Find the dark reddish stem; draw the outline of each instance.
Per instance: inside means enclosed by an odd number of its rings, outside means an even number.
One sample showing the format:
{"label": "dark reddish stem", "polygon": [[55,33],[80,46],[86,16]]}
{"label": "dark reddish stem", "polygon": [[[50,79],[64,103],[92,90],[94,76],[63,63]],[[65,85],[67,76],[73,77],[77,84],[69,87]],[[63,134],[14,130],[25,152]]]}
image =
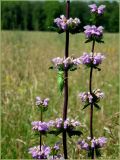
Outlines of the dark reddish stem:
{"label": "dark reddish stem", "polygon": [[[42,140],[42,136],[40,132],[40,150],[41,152]],[[42,112],[42,107],[41,110],[40,121],[42,122],[43,117]]]}
{"label": "dark reddish stem", "polygon": [[[93,103],[91,103],[90,114],[90,136],[92,140],[93,138]],[[91,65],[90,71],[90,75],[89,88],[90,94],[92,94],[92,76],[93,72],[93,68]],[[95,41],[93,41],[92,48],[91,52],[92,50],[92,58],[94,55],[94,51]],[[92,149],[92,153],[91,158],[94,159],[94,149]]]}
{"label": "dark reddish stem", "polygon": [[[65,121],[67,117],[67,113],[68,99],[68,72],[65,68],[64,75],[64,100],[63,115],[63,121]],[[63,144],[64,158],[66,159],[68,158],[67,153],[67,137],[66,132],[64,129],[63,136]],[[65,57],[66,59],[69,55],[69,32],[67,29],[66,33],[66,37],[65,52]],[[70,2],[71,1],[67,0],[66,7],[66,18],[69,19],[70,4]]]}

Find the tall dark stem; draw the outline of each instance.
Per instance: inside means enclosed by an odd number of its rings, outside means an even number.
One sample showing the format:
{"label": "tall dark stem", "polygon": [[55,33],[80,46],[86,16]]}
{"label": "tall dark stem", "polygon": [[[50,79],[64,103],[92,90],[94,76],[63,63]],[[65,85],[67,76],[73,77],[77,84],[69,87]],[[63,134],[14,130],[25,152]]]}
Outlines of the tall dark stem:
{"label": "tall dark stem", "polygon": [[[67,113],[68,99],[68,72],[65,68],[64,75],[64,100],[63,115],[63,121],[65,121],[67,117]],[[63,145],[64,157],[65,159],[69,158],[67,156],[67,137],[66,132],[64,129],[63,136]],[[69,32],[67,29],[66,33],[66,37],[65,52],[65,57],[66,59],[69,55]],[[69,19],[70,2],[71,1],[67,0],[66,7],[66,18]]]}
{"label": "tall dark stem", "polygon": [[[42,140],[42,136],[40,132],[40,150],[41,152]],[[41,113],[40,118],[41,123],[43,118],[42,112],[42,108],[41,107],[41,111],[40,115]]]}
{"label": "tall dark stem", "polygon": [[[93,103],[91,103],[90,112],[90,136],[92,140],[93,138]],[[89,88],[90,94],[92,94],[92,76],[93,72],[93,68],[91,65],[90,71],[90,75]],[[94,55],[94,51],[95,41],[93,41],[92,48],[91,53],[92,51],[92,58]],[[94,149],[92,149],[92,153],[91,158],[94,159]]]}

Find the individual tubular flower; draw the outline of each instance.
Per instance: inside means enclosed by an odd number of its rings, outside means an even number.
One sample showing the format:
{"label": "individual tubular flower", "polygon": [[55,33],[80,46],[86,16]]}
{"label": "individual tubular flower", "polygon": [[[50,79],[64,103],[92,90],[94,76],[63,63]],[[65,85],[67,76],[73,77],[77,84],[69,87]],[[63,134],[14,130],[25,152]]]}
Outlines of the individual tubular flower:
{"label": "individual tubular flower", "polygon": [[56,143],[53,148],[54,150],[58,151],[60,148],[58,144],[60,143],[56,144],[58,143]]}
{"label": "individual tubular flower", "polygon": [[46,133],[49,129],[49,127],[48,123],[39,121],[34,121],[30,124],[32,124],[32,129],[38,131],[42,133]]}
{"label": "individual tubular flower", "polygon": [[105,56],[100,53],[94,53],[94,55],[93,57],[91,52],[90,54],[88,53],[83,53],[83,55],[79,58],[82,64],[87,65],[85,66],[91,67],[91,66],[95,68],[100,64],[102,63],[102,62],[105,58]]}
{"label": "individual tubular flower", "polygon": [[56,57],[57,58],[53,58],[52,60],[53,66],[54,64],[53,68],[57,69],[59,71],[64,71],[66,69],[71,71],[76,70],[78,65],[82,63],[80,62],[79,58],[75,58],[71,57],[64,58]]}
{"label": "individual tubular flower", "polygon": [[[105,29],[101,26],[97,27],[95,25],[89,26],[91,25],[86,25],[88,26],[84,26],[85,31],[84,32],[86,37],[89,41],[96,40],[98,42],[104,42],[100,40],[103,38],[103,29]],[[87,40],[86,43],[88,42]]]}
{"label": "individual tubular flower", "polygon": [[88,5],[92,13],[97,13],[95,14],[102,15],[104,13],[106,6],[104,5],[100,5],[98,8],[96,4],[90,4],[92,5]]}
{"label": "individual tubular flower", "polygon": [[40,146],[34,146],[36,147],[29,148],[29,152],[27,153],[31,154],[34,159],[47,159],[51,151],[50,147],[46,146],[43,146],[42,144],[41,148],[41,152],[40,150]]}
{"label": "individual tubular flower", "polygon": [[104,97],[104,93],[99,89],[94,90],[93,92],[96,96],[98,99],[103,99]]}
{"label": "individual tubular flower", "polygon": [[72,33],[78,33],[79,31],[80,19],[78,18],[73,18],[75,19],[71,18],[67,19],[64,15],[61,15],[60,18],[58,18],[54,19],[54,22],[58,28],[59,29],[58,32],[61,33],[67,30],[71,31],[69,32]]}

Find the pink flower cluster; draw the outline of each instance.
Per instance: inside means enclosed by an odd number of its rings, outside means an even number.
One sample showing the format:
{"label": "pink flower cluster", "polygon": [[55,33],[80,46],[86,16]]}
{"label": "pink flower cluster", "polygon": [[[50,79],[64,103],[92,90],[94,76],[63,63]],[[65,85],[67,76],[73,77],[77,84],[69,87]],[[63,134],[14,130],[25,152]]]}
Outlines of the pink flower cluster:
{"label": "pink flower cluster", "polygon": [[[59,145],[55,144],[54,147],[51,147],[43,145],[41,147],[41,152],[40,150],[40,146],[38,146],[40,145],[29,148],[29,152],[27,153],[31,154],[34,159],[48,159],[52,160],[62,158],[62,155],[58,154],[59,149]],[[54,149],[54,156],[51,156],[51,154]]]}
{"label": "pink flower cluster", "polygon": [[65,58],[55,57],[57,58],[53,58],[52,61],[53,64],[55,69],[59,69],[59,67],[65,68],[63,67],[68,68],[72,65],[78,66],[78,65],[82,63],[80,62],[79,58],[75,58],[71,57]]}
{"label": "pink flower cluster", "polygon": [[94,25],[91,26],[89,25],[85,26],[84,27],[85,31],[84,32],[86,36],[86,38],[90,39],[94,38],[98,38],[96,39],[101,38],[102,38],[103,34],[103,29],[105,29],[101,26],[97,27]]}
{"label": "pink flower cluster", "polygon": [[[93,95],[90,94],[90,92],[81,92],[83,93],[79,93],[78,97],[79,95],[80,98],[82,102],[88,103],[92,103],[93,101],[93,97],[94,99]],[[96,97],[97,97],[97,101],[103,98],[104,98],[104,93],[99,89],[95,90],[93,92]]]}
{"label": "pink flower cluster", "polygon": [[70,18],[68,19],[63,15],[61,15],[60,18],[58,18],[54,19],[54,23],[56,24],[58,28],[64,31],[66,31],[66,30],[71,28],[72,29],[76,29],[76,27],[78,27],[80,23],[80,19],[76,18],[72,19],[74,18]]}
{"label": "pink flower cluster", "polygon": [[48,106],[49,98],[46,98],[42,100],[38,95],[36,98],[36,105],[38,106],[43,105],[41,106],[47,107]]}
{"label": "pink flower cluster", "polygon": [[58,128],[62,128],[66,129],[70,127],[74,127],[73,128],[77,126],[80,126],[81,125],[79,121],[76,121],[72,119],[71,121],[68,117],[63,123],[63,119],[62,118],[58,118],[54,121],[52,120],[48,122],[48,125],[52,127]]}
{"label": "pink flower cluster", "polygon": [[35,146],[31,148],[29,148],[29,152],[27,153],[31,154],[34,159],[47,159],[51,151],[50,147],[46,146],[43,146],[42,144],[41,148],[41,152],[40,150],[40,146]]}
{"label": "pink flower cluster", "polygon": [[32,124],[32,129],[35,130],[39,131],[40,132],[47,132],[49,129],[48,123],[39,121],[34,121],[30,124]]}
{"label": "pink flower cluster", "polygon": [[87,66],[91,66],[92,65],[97,66],[103,62],[101,61],[105,59],[105,56],[100,53],[94,53],[94,55],[93,57],[91,52],[90,54],[88,53],[83,53],[83,54],[80,58],[81,63],[87,65]]}
{"label": "pink flower cluster", "polygon": [[88,6],[90,7],[88,8],[90,8],[92,13],[97,13],[99,15],[103,14],[105,10],[106,6],[104,5],[100,5],[98,8],[96,4],[92,4]]}
{"label": "pink flower cluster", "polygon": [[107,142],[107,138],[103,137],[95,138],[95,137],[92,139],[89,137],[88,136],[86,141],[84,140],[78,141],[78,147],[81,149],[87,150],[87,151],[91,149],[92,148],[100,148],[104,147],[104,146]]}
{"label": "pink flower cluster", "polygon": [[55,120],[51,120],[47,122],[35,121],[34,121],[30,124],[32,124],[32,129],[37,131],[45,133],[51,129],[51,127],[58,128],[62,128],[67,129],[69,127],[73,127],[73,128],[77,126],[80,126],[80,122],[78,121],[72,120],[74,119],[70,120],[68,117],[63,123],[63,119],[62,118],[58,118]]}

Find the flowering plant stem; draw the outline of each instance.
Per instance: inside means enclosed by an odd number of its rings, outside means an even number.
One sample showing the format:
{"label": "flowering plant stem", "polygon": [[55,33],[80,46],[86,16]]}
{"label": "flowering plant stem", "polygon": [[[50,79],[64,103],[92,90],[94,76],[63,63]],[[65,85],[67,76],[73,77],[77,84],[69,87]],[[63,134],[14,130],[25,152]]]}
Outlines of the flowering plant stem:
{"label": "flowering plant stem", "polygon": [[[67,113],[68,99],[68,72],[65,68],[64,75],[64,100],[63,115],[63,121],[65,121],[67,117]],[[67,156],[67,137],[65,129],[63,132],[63,145],[64,157],[65,159],[69,158]],[[69,55],[69,32],[67,29],[66,33],[66,37],[65,52],[65,57],[66,59]],[[66,17],[68,20],[69,16],[70,2],[71,1],[67,0],[66,7]]]}
{"label": "flowering plant stem", "polygon": [[[42,119],[43,119],[43,109],[41,108],[41,111],[40,111],[40,120],[42,122]],[[41,146],[42,146],[42,134],[40,133],[40,151],[41,151]],[[42,107],[42,106],[41,106]]]}
{"label": "flowering plant stem", "polygon": [[[91,103],[90,112],[90,136],[92,140],[93,138],[93,103]],[[90,70],[90,74],[89,87],[90,94],[92,95],[92,79],[93,71],[93,67],[91,66]],[[93,40],[92,47],[92,51],[91,49],[92,54],[92,58],[94,56],[94,52],[95,40]],[[92,150],[91,158],[94,159],[94,147]]]}

